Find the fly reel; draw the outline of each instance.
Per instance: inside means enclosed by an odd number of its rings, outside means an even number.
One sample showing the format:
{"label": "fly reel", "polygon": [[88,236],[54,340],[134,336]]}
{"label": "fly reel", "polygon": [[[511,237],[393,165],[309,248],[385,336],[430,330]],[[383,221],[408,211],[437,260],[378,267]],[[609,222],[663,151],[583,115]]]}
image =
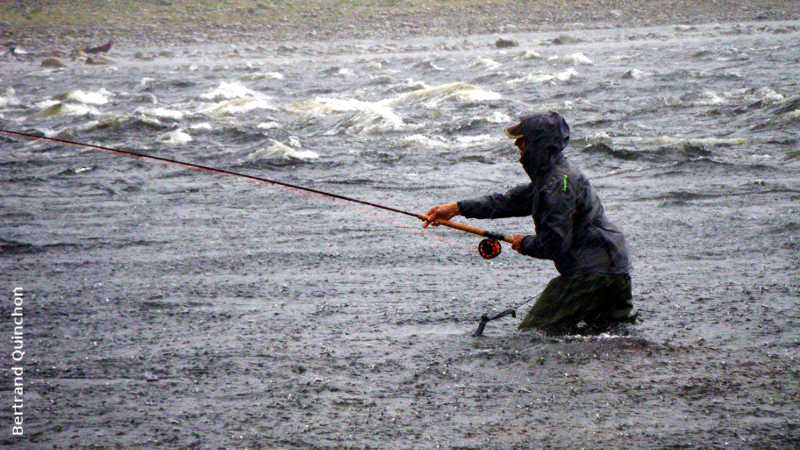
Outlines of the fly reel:
{"label": "fly reel", "polygon": [[489,238],[481,240],[478,246],[478,251],[481,256],[485,259],[492,259],[501,254],[502,248],[498,240]]}

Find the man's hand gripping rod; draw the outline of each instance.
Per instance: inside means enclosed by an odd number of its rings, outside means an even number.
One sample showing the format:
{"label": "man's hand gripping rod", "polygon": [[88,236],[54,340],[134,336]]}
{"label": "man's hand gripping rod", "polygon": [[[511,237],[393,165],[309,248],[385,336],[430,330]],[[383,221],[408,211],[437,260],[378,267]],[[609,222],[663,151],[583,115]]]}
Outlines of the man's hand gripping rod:
{"label": "man's hand gripping rod", "polygon": [[[479,244],[478,249],[479,253],[483,258],[488,259],[494,258],[500,254],[502,249],[498,241],[504,241],[512,245],[514,241],[513,237],[497,233],[484,230],[470,226],[445,220],[436,220],[433,224],[446,226],[451,228],[485,237]],[[428,221],[428,217],[424,214],[418,214],[417,217],[423,221]]]}

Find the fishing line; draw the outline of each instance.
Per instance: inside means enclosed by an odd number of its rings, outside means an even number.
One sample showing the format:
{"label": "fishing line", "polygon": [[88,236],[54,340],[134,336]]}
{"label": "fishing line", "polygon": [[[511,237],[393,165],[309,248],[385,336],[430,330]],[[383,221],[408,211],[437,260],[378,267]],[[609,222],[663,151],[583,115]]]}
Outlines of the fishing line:
{"label": "fishing line", "polygon": [[[352,209],[400,227],[441,240],[446,243],[471,251],[472,249],[444,238],[387,218],[345,202],[344,201],[361,204],[417,218],[426,222],[427,216],[423,214],[417,214],[386,206],[341,195],[260,177],[188,162],[126,150],[122,150],[98,145],[82,143],[58,138],[44,137],[26,133],[0,129],[0,133],[10,136],[56,143],[101,151],[112,154],[141,159],[146,159],[164,163],[216,174],[249,180],[273,186],[283,190],[329,201]],[[445,220],[439,220],[434,223],[485,237],[479,244],[478,252],[484,259],[491,259],[497,257],[502,249],[499,241],[513,243],[512,237]],[[482,336],[485,327],[488,322],[510,315],[516,318],[516,310],[533,299],[529,300],[492,316],[485,315],[481,317],[478,329],[472,334],[477,337]]]}
{"label": "fishing line", "polygon": [[[232,171],[133,151],[77,142],[59,138],[38,136],[27,133],[0,129],[0,133],[21,138],[45,141],[96,150],[118,155],[141,159],[145,159],[231,177],[240,178],[271,185],[284,190],[326,200],[355,210],[400,227],[441,240],[446,243],[472,251],[467,247],[444,238],[381,216],[341,201],[357,203],[417,218],[421,220],[427,220],[427,216],[406,211],[354,198],[257,176]],[[486,237],[479,245],[479,254],[486,259],[494,258],[500,254],[501,247],[498,241],[503,240],[510,243],[514,240],[499,233],[489,232],[465,225],[443,220],[435,223]]]}

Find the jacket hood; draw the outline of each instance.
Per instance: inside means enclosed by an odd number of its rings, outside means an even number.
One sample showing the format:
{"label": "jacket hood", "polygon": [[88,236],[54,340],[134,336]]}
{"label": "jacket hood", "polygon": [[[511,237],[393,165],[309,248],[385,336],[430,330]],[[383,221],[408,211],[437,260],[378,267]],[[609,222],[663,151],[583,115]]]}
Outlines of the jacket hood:
{"label": "jacket hood", "polygon": [[523,117],[518,125],[511,128],[507,131],[509,135],[513,133],[520,134],[526,139],[526,149],[521,156],[520,162],[528,175],[533,179],[538,175],[550,170],[555,162],[561,157],[562,150],[567,146],[570,135],[570,130],[568,124],[560,114],[550,111],[551,112],[534,114]]}

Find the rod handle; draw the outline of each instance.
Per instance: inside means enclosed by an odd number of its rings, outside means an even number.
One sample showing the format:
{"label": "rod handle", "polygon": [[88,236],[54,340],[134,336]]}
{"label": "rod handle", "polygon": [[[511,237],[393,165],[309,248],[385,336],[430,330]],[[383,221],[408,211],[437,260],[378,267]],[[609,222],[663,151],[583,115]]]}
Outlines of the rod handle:
{"label": "rod handle", "polygon": [[[514,241],[513,237],[507,236],[501,236],[475,227],[446,220],[436,220],[436,224],[445,226],[462,231],[486,237],[493,237],[497,236],[499,239],[512,244]],[[428,220],[427,216],[423,214],[418,214],[417,217],[424,222]]]}

